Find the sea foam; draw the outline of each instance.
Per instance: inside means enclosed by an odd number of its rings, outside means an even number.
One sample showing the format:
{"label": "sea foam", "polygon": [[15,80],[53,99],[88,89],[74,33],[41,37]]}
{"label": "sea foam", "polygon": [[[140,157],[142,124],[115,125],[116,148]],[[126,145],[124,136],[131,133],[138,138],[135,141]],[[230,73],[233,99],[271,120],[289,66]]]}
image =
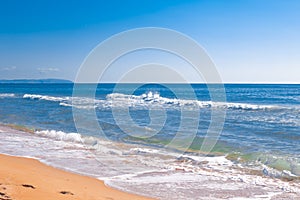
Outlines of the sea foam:
{"label": "sea foam", "polygon": [[57,140],[65,141],[70,142],[81,143],[83,144],[92,146],[97,144],[98,142],[96,138],[92,137],[82,136],[81,134],[77,133],[66,133],[62,131],[48,130],[43,130],[41,131],[36,131],[35,134],[39,136],[45,137]]}
{"label": "sea foam", "polygon": [[150,92],[140,95],[129,95],[125,94],[117,93],[108,94],[105,100],[100,99],[96,99],[81,97],[57,97],[45,95],[33,94],[26,94],[22,97],[25,98],[35,100],[44,100],[58,102],[61,106],[74,107],[82,109],[104,108],[121,107],[142,107],[147,108],[155,106],[155,107],[172,108],[176,109],[185,108],[190,108],[194,109],[201,108],[224,109],[241,110],[262,110],[279,109],[283,108],[279,106],[269,105],[262,105],[242,103],[224,102],[205,101],[186,99],[182,99],[161,97],[159,93]]}
{"label": "sea foam", "polygon": [[0,98],[4,98],[15,97],[15,94],[11,93],[1,93],[0,96]]}

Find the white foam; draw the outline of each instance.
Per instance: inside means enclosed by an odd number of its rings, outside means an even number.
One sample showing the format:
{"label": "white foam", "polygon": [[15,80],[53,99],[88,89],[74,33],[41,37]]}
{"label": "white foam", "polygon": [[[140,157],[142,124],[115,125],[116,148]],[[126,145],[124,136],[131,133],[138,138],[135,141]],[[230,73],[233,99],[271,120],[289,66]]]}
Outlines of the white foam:
{"label": "white foam", "polygon": [[165,108],[172,108],[176,109],[187,108],[195,109],[200,108],[232,109],[251,110],[262,110],[277,109],[281,109],[281,107],[272,105],[260,105],[243,103],[221,102],[203,101],[187,99],[181,99],[161,97],[159,93],[154,93],[150,91],[150,92],[143,94],[139,96],[135,95],[130,95],[118,93],[114,93],[106,95],[106,100],[102,100],[89,98],[79,97],[57,97],[45,95],[33,94],[24,94],[23,98],[52,101],[57,102],[62,106],[71,107],[75,107],[81,109],[109,108],[114,107],[144,107],[148,108],[153,106]]}
{"label": "white foam", "polygon": [[215,102],[211,104],[213,105],[211,106],[216,107],[221,107],[229,109],[234,109],[251,110],[261,110],[272,109],[276,108],[276,106],[268,105],[257,105],[253,104],[239,103],[223,103]]}
{"label": "white foam", "polygon": [[62,102],[58,104],[61,106],[70,107],[74,107],[80,109],[91,110],[89,109],[94,109],[98,106],[91,104],[93,105],[80,105],[80,104],[78,105],[70,103],[68,103]]}
{"label": "white foam", "polygon": [[156,149],[142,148],[131,148],[130,150],[131,152],[140,153],[157,153],[160,151]]}
{"label": "white foam", "polygon": [[206,161],[213,165],[231,165],[229,166],[233,165],[232,161],[229,160],[225,157],[227,156],[220,156],[210,157],[194,156],[190,155],[186,155],[182,157],[190,158],[196,161],[201,162]]}
{"label": "white foam", "polygon": [[0,96],[0,98],[4,98],[15,97],[15,94],[11,93],[1,93]]}
{"label": "white foam", "polygon": [[79,97],[67,97],[69,96],[60,97],[44,95],[34,94],[26,94],[22,97],[26,99],[39,100],[44,100],[48,101],[59,102],[59,105],[62,106],[69,107],[73,107],[81,109],[93,109],[97,107],[97,105],[104,105],[103,100],[96,100],[91,98]]}
{"label": "white foam", "polygon": [[91,136],[82,136],[81,134],[77,133],[66,133],[62,131],[48,130],[44,130],[40,131],[36,131],[35,134],[39,136],[50,138],[56,140],[64,141],[66,142],[81,143],[88,146],[85,147],[94,148],[95,148],[97,143],[99,143],[98,139]]}
{"label": "white foam", "polygon": [[24,94],[23,98],[32,99],[46,100],[51,101],[59,101],[57,102],[67,100],[70,98],[68,97],[57,97],[45,95],[29,94]]}
{"label": "white foam", "polygon": [[76,133],[66,133],[61,131],[49,130],[45,130],[41,131],[37,131],[34,133],[40,136],[46,137],[58,140],[68,141],[75,142],[83,142],[83,140],[80,134]]}
{"label": "white foam", "polygon": [[[102,177],[109,185],[122,188],[130,192],[134,192],[144,194],[150,194],[161,199],[169,199],[175,196],[179,199],[199,199],[196,192],[202,189],[214,190],[217,192],[222,192],[221,188],[225,190],[234,190],[261,189],[262,194],[271,191],[283,193],[294,192],[300,195],[299,184],[296,183],[292,184],[265,176],[260,176],[248,174],[243,171],[239,170],[237,166],[223,156],[209,157],[203,157],[195,155],[183,155],[185,160],[176,160],[179,154],[173,152],[168,154],[166,150],[136,145],[119,143],[111,141],[103,141],[99,139],[99,151],[90,151],[86,149],[84,145],[77,144],[83,140],[88,141],[80,134],[51,130],[44,131],[39,131],[35,134],[21,133],[15,133],[8,131],[5,135],[0,133],[0,148],[1,152],[26,156],[30,156],[35,157],[51,165],[76,172],[97,177]],[[94,139],[90,136],[92,143]],[[141,154],[135,152],[142,152]]]}
{"label": "white foam", "polygon": [[61,106],[70,107],[74,106],[73,105],[68,103],[62,102],[58,104]]}
{"label": "white foam", "polygon": [[140,105],[142,106],[159,105],[167,107],[177,107],[192,107],[209,108],[230,109],[254,110],[260,110],[275,109],[280,107],[270,105],[261,105],[242,103],[220,102],[204,101],[184,99],[179,99],[173,98],[173,99],[162,97],[157,93],[148,92],[139,96],[133,95],[129,95],[118,93],[113,93],[106,96],[107,100],[111,101],[114,106],[121,106],[125,104],[127,105],[136,106]]}

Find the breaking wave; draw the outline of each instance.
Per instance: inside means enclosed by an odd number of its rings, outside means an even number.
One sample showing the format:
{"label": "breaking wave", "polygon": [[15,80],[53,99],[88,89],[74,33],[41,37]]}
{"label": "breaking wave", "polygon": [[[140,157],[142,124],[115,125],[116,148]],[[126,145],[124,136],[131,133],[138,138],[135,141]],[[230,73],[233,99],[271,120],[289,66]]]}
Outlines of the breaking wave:
{"label": "breaking wave", "polygon": [[98,142],[96,138],[92,137],[85,137],[78,133],[66,133],[62,131],[48,130],[44,130],[40,131],[35,131],[35,134],[39,136],[44,137],[50,138],[56,140],[72,142],[77,143],[82,143],[88,145],[96,145]]}
{"label": "breaking wave", "polygon": [[106,99],[96,99],[81,97],[57,97],[44,95],[30,94],[26,94],[22,97],[25,98],[35,100],[44,100],[58,102],[62,106],[71,107],[75,107],[81,109],[105,108],[118,107],[142,107],[147,108],[155,106],[155,107],[170,108],[178,109],[183,108],[189,108],[193,109],[200,108],[223,109],[242,110],[263,110],[284,109],[284,107],[277,106],[271,105],[262,105],[243,103],[222,102],[204,101],[186,99],[182,99],[161,97],[159,93],[150,92],[140,95],[130,95],[118,93],[107,94]]}
{"label": "breaking wave", "polygon": [[30,94],[25,94],[23,97],[23,98],[28,99],[30,99],[35,100],[35,99],[39,100],[43,100],[54,101],[58,102],[61,101],[68,100],[71,98],[69,97],[56,97],[44,95]]}

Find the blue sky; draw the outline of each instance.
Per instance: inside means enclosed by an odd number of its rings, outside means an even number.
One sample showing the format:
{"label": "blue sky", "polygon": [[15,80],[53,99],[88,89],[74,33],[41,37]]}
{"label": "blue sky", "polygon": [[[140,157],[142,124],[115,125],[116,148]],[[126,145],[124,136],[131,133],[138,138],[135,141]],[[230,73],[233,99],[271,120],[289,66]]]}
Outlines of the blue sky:
{"label": "blue sky", "polygon": [[[20,1],[13,0],[9,1],[0,1],[0,79],[37,78],[63,78],[73,80],[81,64],[90,51],[102,41],[116,33],[134,28],[153,26],[173,29],[183,33],[195,39],[199,44],[203,46],[214,61],[224,82],[262,82],[291,83],[300,82],[300,1],[294,0],[184,0],[163,0],[123,1],[119,0],[103,1],[40,1],[36,0]],[[118,67],[122,67],[122,63]]]}

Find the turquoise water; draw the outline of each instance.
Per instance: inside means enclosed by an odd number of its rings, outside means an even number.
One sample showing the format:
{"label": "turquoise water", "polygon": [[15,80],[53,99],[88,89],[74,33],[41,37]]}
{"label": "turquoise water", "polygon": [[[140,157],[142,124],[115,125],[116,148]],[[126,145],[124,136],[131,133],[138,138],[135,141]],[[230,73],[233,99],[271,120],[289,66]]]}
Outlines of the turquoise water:
{"label": "turquoise water", "polygon": [[[174,151],[182,151],[182,145],[192,137],[193,141],[186,150],[192,153],[200,149],[209,128],[213,110],[221,110],[226,112],[225,122],[217,143],[209,154],[214,155],[226,155],[230,159],[249,165],[260,163],[278,170],[287,170],[300,177],[300,85],[234,84],[225,84],[226,102],[212,102],[207,86],[203,84],[197,84],[191,85],[197,99],[193,99],[191,94],[185,90],[185,85],[175,84],[169,85],[149,84],[137,87],[132,94],[131,89],[137,86],[133,84],[118,85],[118,92],[114,91],[115,84],[104,84],[98,85],[94,99],[83,96],[73,96],[73,84],[0,84],[0,123],[20,125],[43,132],[43,136],[48,134],[52,135],[60,131],[66,134],[79,132],[82,137],[105,138],[111,141],[129,144],[138,144],[159,149],[169,148]],[[118,122],[112,111],[120,112],[128,109],[129,115],[120,115]],[[88,84],[81,84],[82,92],[92,90],[93,86]],[[73,112],[79,113],[80,127],[74,123]],[[170,147],[169,145],[180,129],[180,139]],[[103,132],[100,134],[98,129],[90,123],[96,120]],[[184,124],[181,117],[184,111],[189,118]],[[193,128],[196,121],[197,127],[195,134]],[[129,116],[133,123],[129,123],[128,117]]]}

